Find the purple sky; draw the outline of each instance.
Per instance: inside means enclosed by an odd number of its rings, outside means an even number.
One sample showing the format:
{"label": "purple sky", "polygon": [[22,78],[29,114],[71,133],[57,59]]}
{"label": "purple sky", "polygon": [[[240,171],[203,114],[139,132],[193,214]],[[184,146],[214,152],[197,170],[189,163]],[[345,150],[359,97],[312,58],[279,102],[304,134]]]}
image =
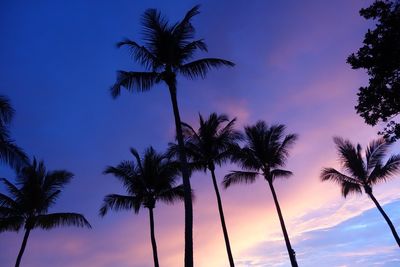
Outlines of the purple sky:
{"label": "purple sky", "polygon": [[[110,213],[103,220],[97,216],[103,196],[109,193],[122,193],[120,184],[113,177],[101,175],[104,168],[130,158],[129,147],[134,147],[141,151],[150,145],[161,151],[174,136],[172,108],[164,85],[142,94],[129,94],[125,92],[116,101],[110,97],[109,88],[115,80],[115,70],[141,70],[125,49],[115,49],[115,43],[126,37],[140,41],[140,17],[146,8],[159,8],[174,22],[199,1],[49,1],[0,1],[0,91],[10,98],[17,112],[12,127],[13,138],[30,154],[44,160],[49,169],[67,169],[76,175],[53,210],[83,212],[93,225],[93,230],[67,228],[32,232],[22,265],[32,267],[84,267],[151,267],[152,263],[147,211],[136,216],[128,212]],[[198,112],[206,116],[211,112],[226,113],[231,117],[237,117],[239,128],[263,119],[268,123],[285,123],[290,132],[298,133],[300,137],[291,154],[287,167],[295,173],[291,180],[277,181],[276,189],[300,266],[367,266],[399,266],[400,258],[394,240],[382,217],[366,196],[356,196],[343,200],[337,185],[320,182],[318,176],[322,167],[338,167],[332,136],[339,135],[364,145],[376,137],[377,129],[369,128],[354,112],[357,88],[368,81],[363,71],[354,71],[345,62],[348,55],[358,49],[369,24],[358,15],[358,10],[372,2],[358,0],[316,1],[201,1],[201,14],[194,19],[198,38],[205,38],[209,48],[208,56],[226,58],[238,64],[235,68],[214,71],[204,80],[193,81],[179,80],[178,95],[183,120],[197,126]],[[238,267],[290,266],[268,185],[261,181],[251,185],[236,186],[221,192],[234,256]],[[210,176],[197,172],[191,180],[196,193],[194,227],[195,261],[197,267],[217,267],[228,266]],[[155,211],[156,233],[161,266],[181,266],[183,261],[183,204],[171,206],[159,204]],[[400,180],[394,180],[376,187],[374,191],[396,226],[400,224],[398,191]],[[0,238],[0,266],[13,266],[22,239],[22,233],[1,233]],[[219,179],[236,166],[226,166],[216,172]],[[3,165],[1,175],[13,179],[13,173]],[[400,150],[397,144],[391,152]]]}

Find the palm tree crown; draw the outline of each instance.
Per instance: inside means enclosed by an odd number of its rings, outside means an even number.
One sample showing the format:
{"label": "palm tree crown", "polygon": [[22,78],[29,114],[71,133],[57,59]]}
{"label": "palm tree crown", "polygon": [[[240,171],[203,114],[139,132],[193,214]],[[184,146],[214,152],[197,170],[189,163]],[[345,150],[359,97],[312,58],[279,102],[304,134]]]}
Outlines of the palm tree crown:
{"label": "palm tree crown", "polygon": [[162,201],[168,203],[172,203],[183,198],[183,189],[182,185],[176,185],[179,177],[179,164],[171,160],[165,155],[157,153],[151,146],[145,151],[143,159],[133,147],[131,152],[136,161],[124,161],[114,167],[107,167],[104,174],[112,174],[121,181],[128,194],[127,196],[114,194],[107,195],[104,199],[104,203],[100,210],[100,215],[103,216],[107,213],[109,209],[120,210],[128,210],[133,209],[137,214],[141,207],[154,208],[157,201]]}
{"label": "palm tree crown", "polygon": [[324,168],[321,174],[322,181],[326,181],[329,180],[337,183],[341,186],[342,194],[345,197],[352,193],[362,193],[363,188],[366,193],[372,192],[372,187],[379,182],[383,182],[400,171],[400,154],[393,155],[385,162],[383,161],[386,156],[391,143],[386,142],[383,138],[372,141],[365,151],[365,156],[362,155],[362,148],[359,143],[355,147],[349,140],[345,140],[339,137],[335,137],[334,141],[337,147],[339,154],[339,158],[345,173],[340,172],[333,168]]}
{"label": "palm tree crown", "polygon": [[73,174],[65,170],[47,171],[43,162],[37,162],[35,158],[32,163],[27,165],[17,172],[17,183],[18,187],[5,178],[1,179],[9,194],[7,195],[0,193],[0,232],[7,231],[18,231],[24,226],[25,234],[21,248],[17,258],[16,267],[19,266],[22,256],[26,246],[30,231],[35,228],[41,228],[47,230],[60,226],[67,226],[69,225],[92,228],[83,215],[76,213],[48,213],[49,209],[53,206],[60,195],[61,191],[65,185],[69,183],[73,176]]}
{"label": "palm tree crown", "polygon": [[15,111],[12,107],[8,98],[4,96],[0,95],[0,161],[5,163],[14,168],[18,168],[28,162],[28,158],[21,148],[18,147],[10,137],[10,134],[8,128],[14,115]]}
{"label": "palm tree crown", "polygon": [[144,91],[149,90],[153,85],[163,81],[170,85],[175,85],[175,78],[177,73],[191,79],[199,77],[204,78],[210,69],[222,66],[233,66],[233,62],[217,58],[205,58],[191,61],[197,51],[202,51],[207,52],[207,46],[203,39],[194,39],[195,30],[191,23],[192,18],[199,13],[199,6],[196,6],[189,10],[182,20],[171,25],[164,16],[157,9],[150,9],[146,10],[142,18],[143,34],[144,45],[139,45],[137,42],[127,39],[118,43],[117,47],[127,46],[130,50],[134,59],[145,68],[146,72],[135,72],[119,71],[117,81],[111,89],[112,96],[116,97],[120,94],[121,86],[129,90],[135,89],[139,91]]}
{"label": "palm tree crown", "polygon": [[179,175],[179,169],[180,165],[176,161],[172,161],[167,155],[157,153],[152,147],[145,150],[143,158],[142,159],[134,148],[130,150],[136,161],[124,161],[115,167],[107,167],[104,174],[112,174],[122,182],[128,194],[129,195],[109,194],[104,198],[104,202],[100,210],[100,215],[103,216],[107,213],[109,209],[120,210],[133,210],[137,214],[142,207],[147,208],[149,212],[150,224],[150,232],[153,251],[154,266],[159,267],[157,248],[154,227],[154,217],[153,210],[157,201],[162,201],[168,203],[173,203],[184,198],[184,189],[182,185],[175,186]]}
{"label": "palm tree crown", "polygon": [[332,181],[340,185],[342,194],[345,198],[350,194],[362,194],[363,189],[374,203],[388,225],[399,247],[400,247],[400,238],[394,226],[389,217],[385,212],[374,195],[372,189],[375,184],[385,181],[400,171],[400,154],[390,156],[385,162],[384,160],[387,156],[388,149],[391,143],[382,138],[371,142],[365,151],[365,158],[362,154],[362,147],[358,143],[355,147],[349,140],[345,140],[339,137],[333,138],[339,153],[339,159],[345,173],[340,172],[333,168],[324,168],[320,176],[322,181]]}
{"label": "palm tree crown", "polygon": [[292,172],[282,169],[289,155],[289,150],[297,139],[297,135],[293,134],[285,135],[285,126],[280,124],[269,126],[264,122],[260,121],[253,126],[245,127],[245,145],[242,149],[238,149],[233,155],[233,160],[239,164],[244,171],[233,171],[229,174],[225,176],[223,183],[226,188],[233,184],[240,183],[253,183],[259,175],[263,176],[268,183],[272,194],[282,230],[288,253],[292,267],[298,267],[294,251],[292,248],[286,228],[281,210],[273,183],[276,178],[282,178],[291,176]]}
{"label": "palm tree crown", "polygon": [[245,127],[245,146],[241,149],[236,151],[233,156],[233,160],[245,171],[234,171],[227,175],[226,176],[223,183],[225,187],[229,187],[231,184],[240,183],[250,183],[255,182],[256,178],[261,175],[269,182],[273,182],[275,178],[292,176],[292,172],[281,169],[285,164],[289,154],[289,150],[297,139],[297,135],[293,134],[285,135],[285,125],[273,125],[268,127],[266,123],[262,121],[258,121],[254,126]]}
{"label": "palm tree crown", "polygon": [[[191,160],[190,164],[192,168],[200,170],[214,169],[216,165],[221,165],[230,158],[233,151],[238,146],[237,143],[241,138],[241,133],[233,129],[237,118],[230,120],[225,114],[219,115],[213,113],[205,120],[200,114],[199,118],[200,125],[197,131],[188,124],[186,123],[182,123],[183,129],[183,133],[185,140],[185,150],[188,156]],[[169,149],[175,153],[173,154],[178,154],[178,146],[175,144],[171,144]]]}

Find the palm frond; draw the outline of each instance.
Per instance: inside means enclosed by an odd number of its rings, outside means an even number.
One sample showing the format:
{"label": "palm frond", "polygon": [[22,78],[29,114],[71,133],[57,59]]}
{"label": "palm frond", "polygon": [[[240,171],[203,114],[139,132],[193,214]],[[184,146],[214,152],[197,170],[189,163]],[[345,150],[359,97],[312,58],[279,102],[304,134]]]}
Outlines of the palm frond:
{"label": "palm frond", "polygon": [[344,198],[345,196],[345,198],[350,194],[362,194],[362,187],[358,184],[351,183],[347,182],[343,182],[341,186],[341,191]]}
{"label": "palm frond", "polygon": [[7,179],[5,178],[0,178],[0,181],[6,186],[7,190],[12,196],[13,198],[17,199],[21,199],[23,196],[21,191],[12,183]]}
{"label": "palm frond", "polygon": [[10,231],[18,231],[23,227],[24,223],[24,218],[21,216],[11,216],[7,217],[0,217],[0,234],[1,232]]}
{"label": "palm frond", "polygon": [[17,210],[18,206],[18,204],[15,200],[8,196],[2,193],[0,193],[0,207],[13,208],[11,209]]}
{"label": "palm frond", "polygon": [[381,139],[374,140],[370,143],[366,150],[366,156],[367,170],[372,170],[376,165],[380,163],[385,156],[389,146],[389,143],[386,142],[384,138],[379,138]]}
{"label": "palm frond", "polygon": [[361,155],[361,145],[354,146],[351,142],[340,137],[333,137],[334,141],[337,147],[339,153],[340,161],[346,171],[350,173],[353,177],[357,177],[357,179],[361,180],[365,180],[367,176],[367,172],[366,167]]}
{"label": "palm frond", "polygon": [[183,185],[180,185],[166,190],[162,190],[157,196],[157,198],[168,204],[173,204],[178,201],[180,201],[184,199],[184,189]]}
{"label": "palm frond", "polygon": [[191,23],[191,19],[195,16],[200,13],[199,10],[200,6],[196,4],[193,8],[189,10],[181,21],[177,23],[172,27],[171,32],[173,33],[174,39],[179,41],[179,46],[185,45],[188,41],[188,40],[193,38],[194,36],[195,30]]}
{"label": "palm frond", "polygon": [[15,169],[18,169],[28,163],[28,158],[24,151],[19,147],[11,140],[6,137],[2,139],[0,135],[0,160]]}
{"label": "palm frond", "polygon": [[361,183],[363,182],[357,179],[346,175],[340,172],[333,168],[324,168],[321,173],[320,176],[321,180],[324,181],[332,181],[337,183],[341,185],[341,184],[346,183],[350,183],[359,185],[363,184]]}
{"label": "palm frond", "polygon": [[198,50],[202,51],[207,52],[208,50],[206,43],[205,44],[204,39],[200,39],[191,42],[187,44],[181,49],[180,54],[181,59],[186,61],[190,59],[191,59]]}
{"label": "palm frond", "polygon": [[117,80],[115,84],[111,88],[111,94],[114,99],[119,96],[121,91],[121,87],[125,88],[129,91],[135,90],[139,92],[143,92],[148,90],[155,84],[160,81],[159,74],[155,72],[135,72],[117,71]]}
{"label": "palm frond", "polygon": [[15,111],[12,107],[10,103],[10,101],[6,96],[2,95],[0,95],[0,125],[3,126],[7,125],[11,122],[12,118],[14,115]]}
{"label": "palm frond", "polygon": [[52,213],[48,214],[35,216],[35,227],[39,227],[43,229],[48,230],[56,227],[65,226],[71,226],[86,227],[91,228],[90,224],[82,214],[74,213]]}
{"label": "palm frond", "polygon": [[148,70],[155,70],[159,69],[162,65],[158,60],[148,49],[143,46],[141,46],[134,41],[128,39],[124,39],[126,40],[117,43],[117,47],[126,46],[128,47],[131,53],[133,58]]}
{"label": "palm frond", "polygon": [[70,182],[74,175],[74,174],[68,171],[64,170],[55,170],[57,171],[52,171],[48,172],[44,178],[43,185],[43,190],[45,191],[62,189],[64,186]]}
{"label": "palm frond", "polygon": [[191,79],[194,79],[199,77],[201,78],[205,78],[208,71],[214,68],[218,68],[223,66],[232,67],[235,65],[235,64],[227,60],[215,58],[204,58],[198,60],[187,63],[181,66],[178,71],[183,75]]}
{"label": "palm frond", "polygon": [[380,182],[385,181],[389,178],[392,177],[400,171],[400,155],[392,155],[383,166],[380,163],[375,165],[375,167],[368,178],[367,182],[369,185],[373,185]]}
{"label": "palm frond", "polygon": [[106,215],[110,209],[117,211],[124,210],[134,210],[135,213],[138,213],[140,208],[142,204],[140,200],[137,198],[132,196],[128,196],[115,194],[110,194],[104,197],[102,208],[101,206],[99,213],[102,217]]}
{"label": "palm frond", "polygon": [[281,169],[273,169],[270,173],[271,176],[273,180],[276,178],[287,178],[293,175],[294,174],[290,171],[285,170]]}
{"label": "palm frond", "polygon": [[225,189],[226,188],[230,187],[232,184],[245,183],[251,183],[255,182],[256,179],[259,174],[258,172],[235,171],[234,171],[230,171],[232,172],[228,174],[224,177],[224,179],[222,183]]}

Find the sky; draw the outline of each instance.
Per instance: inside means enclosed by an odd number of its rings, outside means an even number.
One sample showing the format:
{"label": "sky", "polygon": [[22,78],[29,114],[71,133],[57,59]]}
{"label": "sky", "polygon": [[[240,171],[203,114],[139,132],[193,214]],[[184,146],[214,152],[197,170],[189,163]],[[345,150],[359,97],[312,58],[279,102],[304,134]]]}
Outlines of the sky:
{"label": "sky", "polygon": [[[14,140],[32,157],[43,159],[49,170],[67,169],[76,175],[51,211],[69,211],[83,213],[93,226],[91,230],[76,228],[60,228],[47,231],[36,229],[32,232],[22,262],[23,267],[84,267],[149,267],[153,265],[150,239],[148,214],[144,209],[137,216],[130,212],[110,213],[102,219],[97,214],[105,194],[123,192],[122,187],[114,177],[101,174],[104,168],[132,158],[128,148],[133,147],[141,151],[151,145],[161,152],[174,137],[174,121],[167,89],[162,84],[143,94],[124,93],[113,101],[108,90],[115,81],[117,70],[142,70],[125,49],[117,49],[115,43],[127,37],[140,42],[140,17],[147,8],[158,8],[172,21],[178,21],[194,4],[201,4],[201,13],[193,20],[197,38],[205,38],[210,53],[197,55],[224,58],[236,63],[235,68],[212,71],[205,80],[178,80],[178,97],[182,120],[196,126],[199,112],[205,116],[213,112],[238,118],[238,129],[262,119],[268,123],[284,123],[289,133],[299,133],[299,139],[291,152],[286,168],[295,174],[290,179],[276,181],[276,189],[291,240],[300,266],[399,266],[400,259],[395,242],[385,222],[370,200],[363,194],[342,199],[339,188],[335,184],[319,182],[319,173],[323,167],[340,168],[332,137],[341,136],[364,146],[377,137],[378,128],[368,127],[354,111],[357,89],[368,82],[364,71],[352,71],[345,58],[360,47],[364,34],[372,24],[359,17],[358,10],[371,4],[371,0],[304,1],[243,1],[239,0],[223,1],[154,1],[90,1],[28,0],[28,1],[0,1],[0,93],[9,96],[16,113],[11,129]],[[251,185],[237,185],[221,192],[235,263],[239,267],[290,266],[279,223],[269,189],[262,179]],[[195,173],[191,179],[196,195],[194,206],[194,256],[196,267],[223,267],[228,265],[210,173]],[[183,266],[183,204],[167,205],[158,202],[155,212],[155,228],[161,266]],[[374,187],[374,193],[397,227],[400,223],[399,178]],[[0,233],[0,266],[13,266],[21,242],[23,233]],[[228,171],[238,169],[232,164],[216,169],[220,181]],[[3,165],[0,169],[1,176],[14,180],[15,175]],[[394,145],[390,153],[399,151],[399,145]]]}

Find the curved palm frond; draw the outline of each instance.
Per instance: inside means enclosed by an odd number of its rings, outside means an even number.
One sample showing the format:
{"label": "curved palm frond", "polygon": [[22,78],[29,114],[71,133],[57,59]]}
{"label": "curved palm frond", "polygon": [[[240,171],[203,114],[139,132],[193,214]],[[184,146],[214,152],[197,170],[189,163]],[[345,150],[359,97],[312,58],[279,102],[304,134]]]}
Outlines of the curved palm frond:
{"label": "curved palm frond", "polygon": [[387,143],[385,139],[383,138],[379,138],[379,139],[371,141],[369,145],[366,150],[366,160],[367,170],[372,170],[376,165],[381,163],[382,159],[384,158],[389,147],[390,143]]}
{"label": "curved palm frond", "polygon": [[8,216],[4,217],[0,217],[0,234],[1,232],[10,231],[18,231],[23,227],[24,223],[24,218],[21,216]]}
{"label": "curved palm frond", "polygon": [[353,176],[358,178],[362,180],[366,180],[367,174],[366,167],[361,155],[361,145],[354,146],[349,140],[345,140],[340,137],[334,137],[333,140],[337,147],[339,154],[340,160],[345,170]]}
{"label": "curved palm frond", "polygon": [[214,68],[218,68],[224,66],[233,67],[235,64],[230,61],[222,59],[214,58],[205,58],[197,60],[185,64],[179,67],[178,71],[183,75],[191,79],[194,79],[199,77],[201,78],[205,78],[208,71]]}
{"label": "curved palm frond", "polygon": [[116,211],[125,210],[129,210],[133,209],[136,213],[138,213],[141,206],[141,201],[137,198],[133,196],[127,196],[115,194],[109,194],[104,198],[102,207],[100,209],[100,214],[101,216],[105,216],[108,212],[109,209],[112,209]]}
{"label": "curved palm frond", "polygon": [[369,185],[373,185],[380,182],[385,181],[389,178],[398,173],[399,173],[400,169],[400,155],[392,155],[383,166],[380,163],[375,165],[375,167],[372,171],[368,178],[367,182]]}
{"label": "curved palm frond", "polygon": [[4,136],[0,136],[0,160],[15,169],[18,169],[23,166],[28,162],[28,158],[24,151],[19,147],[11,140],[6,136],[2,135]]}
{"label": "curved palm frond", "polygon": [[0,181],[2,181],[5,186],[6,186],[7,190],[12,196],[12,197],[16,199],[17,201],[22,199],[23,197],[23,193],[13,184],[7,179],[5,178],[1,178]]}
{"label": "curved palm frond", "polygon": [[272,170],[271,170],[270,174],[272,178],[273,181],[276,178],[288,178],[294,174],[290,171],[285,170],[281,169],[274,169]]}
{"label": "curved palm frond", "polygon": [[236,171],[231,171],[231,173],[227,174],[224,178],[223,182],[222,183],[225,189],[226,188],[230,187],[232,184],[247,183],[251,183],[255,182],[256,179],[259,174],[258,172],[254,172]]}
{"label": "curved palm frond", "polygon": [[114,99],[119,96],[121,91],[121,87],[125,88],[129,91],[136,90],[142,92],[149,90],[152,86],[160,81],[159,74],[155,72],[135,72],[117,71],[117,80],[115,84],[111,88],[111,94]]}
{"label": "curved palm frond", "polygon": [[343,182],[341,186],[341,190],[342,194],[345,198],[350,194],[362,194],[362,187],[358,184],[356,184],[348,182]]}
{"label": "curved palm frond", "polygon": [[362,185],[362,181],[361,181],[357,179],[346,175],[340,172],[333,168],[324,168],[321,173],[320,177],[322,181],[325,181],[329,180],[335,182],[339,184],[346,183],[351,183],[355,184]]}
{"label": "curved palm frond", "polygon": [[131,53],[133,58],[148,70],[159,70],[162,66],[162,65],[158,60],[148,49],[143,46],[141,46],[134,41],[127,39],[117,43],[117,47],[127,46],[129,49]]}
{"label": "curved palm frond", "polygon": [[64,186],[70,182],[74,175],[70,172],[65,170],[55,170],[57,171],[53,171],[46,173],[48,174],[44,177],[43,186],[44,190],[48,191],[53,190],[59,190],[63,188]]}
{"label": "curved palm frond", "polygon": [[0,126],[4,126],[9,124],[11,121],[14,115],[15,111],[12,107],[10,103],[10,101],[6,96],[2,95],[0,95]]}
{"label": "curved palm frond", "polygon": [[183,185],[179,185],[170,189],[160,191],[157,195],[157,198],[168,204],[173,204],[177,201],[185,199],[184,198],[184,189]]}
{"label": "curved palm frond", "polygon": [[191,59],[198,50],[206,52],[208,52],[208,49],[206,44],[204,41],[204,39],[200,39],[191,42],[187,44],[181,49],[180,53],[181,61],[186,61],[190,59]]}
{"label": "curved palm frond", "polygon": [[65,226],[71,226],[84,227],[91,228],[91,224],[87,221],[83,215],[76,213],[50,213],[52,214],[47,214],[36,216],[34,222],[35,220],[35,227],[39,227],[45,230],[48,230],[56,227]]}

